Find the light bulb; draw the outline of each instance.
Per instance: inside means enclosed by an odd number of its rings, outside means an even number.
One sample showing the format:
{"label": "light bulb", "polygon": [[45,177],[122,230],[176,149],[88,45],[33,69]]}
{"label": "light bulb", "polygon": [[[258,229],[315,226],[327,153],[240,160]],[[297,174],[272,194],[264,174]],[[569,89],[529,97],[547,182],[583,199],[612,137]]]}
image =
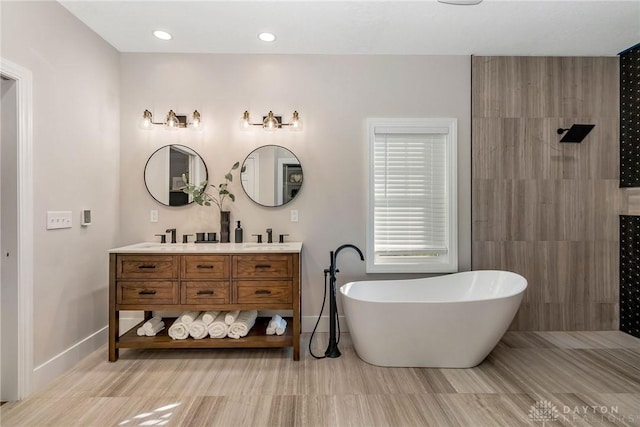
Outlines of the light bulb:
{"label": "light bulb", "polygon": [[278,128],[280,127],[278,121],[271,110],[266,117],[263,122],[263,128],[269,131],[274,131]]}
{"label": "light bulb", "polygon": [[248,111],[245,111],[240,121],[240,126],[242,130],[247,130],[251,127],[250,118]]}
{"label": "light bulb", "polygon": [[293,131],[301,131],[303,123],[299,116],[299,113],[296,111],[294,111],[292,118],[290,122],[290,129]]}
{"label": "light bulb", "polygon": [[202,130],[201,116],[199,112],[195,110],[192,115],[192,119],[189,125],[190,125],[191,129],[197,131]]}
{"label": "light bulb", "polygon": [[167,116],[167,119],[165,125],[168,129],[173,130],[174,130],[178,129],[179,125],[179,121],[175,114],[173,110],[170,110]]}
{"label": "light bulb", "polygon": [[140,122],[140,126],[142,129],[149,130],[151,129],[153,123],[152,120],[152,113],[148,110],[144,110],[142,118]]}

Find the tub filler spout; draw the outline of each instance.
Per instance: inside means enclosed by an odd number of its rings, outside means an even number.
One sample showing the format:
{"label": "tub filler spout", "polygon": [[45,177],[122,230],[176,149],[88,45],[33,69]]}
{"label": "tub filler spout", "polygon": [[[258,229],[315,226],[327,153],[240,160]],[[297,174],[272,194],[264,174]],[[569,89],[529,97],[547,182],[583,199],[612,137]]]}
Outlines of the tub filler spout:
{"label": "tub filler spout", "polygon": [[329,317],[330,325],[330,334],[328,347],[325,353],[325,356],[331,358],[336,358],[341,356],[341,353],[338,347],[338,341],[336,335],[336,325],[338,317],[336,299],[336,275],[339,271],[337,267],[337,256],[343,249],[350,248],[354,249],[359,255],[361,260],[364,261],[364,256],[361,250],[353,244],[345,244],[330,252],[330,265],[329,269],[330,281],[330,287],[329,291],[330,297],[329,304],[330,313]]}

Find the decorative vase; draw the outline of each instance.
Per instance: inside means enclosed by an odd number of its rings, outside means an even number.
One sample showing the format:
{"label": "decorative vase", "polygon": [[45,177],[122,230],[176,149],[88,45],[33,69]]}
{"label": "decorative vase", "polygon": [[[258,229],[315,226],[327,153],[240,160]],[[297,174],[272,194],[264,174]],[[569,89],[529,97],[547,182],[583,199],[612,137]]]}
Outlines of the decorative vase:
{"label": "decorative vase", "polygon": [[222,243],[230,243],[230,211],[220,211],[220,234],[221,232],[220,241]]}

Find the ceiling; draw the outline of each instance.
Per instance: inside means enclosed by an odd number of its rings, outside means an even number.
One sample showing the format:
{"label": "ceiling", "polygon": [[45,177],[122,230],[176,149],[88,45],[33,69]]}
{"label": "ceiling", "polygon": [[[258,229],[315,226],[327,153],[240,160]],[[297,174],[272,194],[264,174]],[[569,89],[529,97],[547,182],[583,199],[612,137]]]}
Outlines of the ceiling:
{"label": "ceiling", "polygon": [[[566,0],[485,0],[475,7],[444,4],[434,0],[410,1],[265,1],[120,1],[116,0],[96,1],[60,0],[61,4],[120,52],[138,52],[322,54],[512,55],[607,56],[614,55],[640,42],[640,0],[584,0],[580,1]],[[277,35],[276,41],[270,44],[259,41],[256,34],[266,30]],[[154,29],[166,30],[174,36],[171,41],[161,41],[151,35]]]}

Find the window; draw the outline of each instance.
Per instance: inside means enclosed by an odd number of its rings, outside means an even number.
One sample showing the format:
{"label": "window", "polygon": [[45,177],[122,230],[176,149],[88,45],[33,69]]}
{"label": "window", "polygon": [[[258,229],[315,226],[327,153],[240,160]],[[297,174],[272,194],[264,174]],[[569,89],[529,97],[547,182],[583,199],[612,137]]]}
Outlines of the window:
{"label": "window", "polygon": [[367,233],[367,272],[373,273],[396,272],[457,272],[457,208],[456,173],[457,119],[368,119],[369,175]]}

